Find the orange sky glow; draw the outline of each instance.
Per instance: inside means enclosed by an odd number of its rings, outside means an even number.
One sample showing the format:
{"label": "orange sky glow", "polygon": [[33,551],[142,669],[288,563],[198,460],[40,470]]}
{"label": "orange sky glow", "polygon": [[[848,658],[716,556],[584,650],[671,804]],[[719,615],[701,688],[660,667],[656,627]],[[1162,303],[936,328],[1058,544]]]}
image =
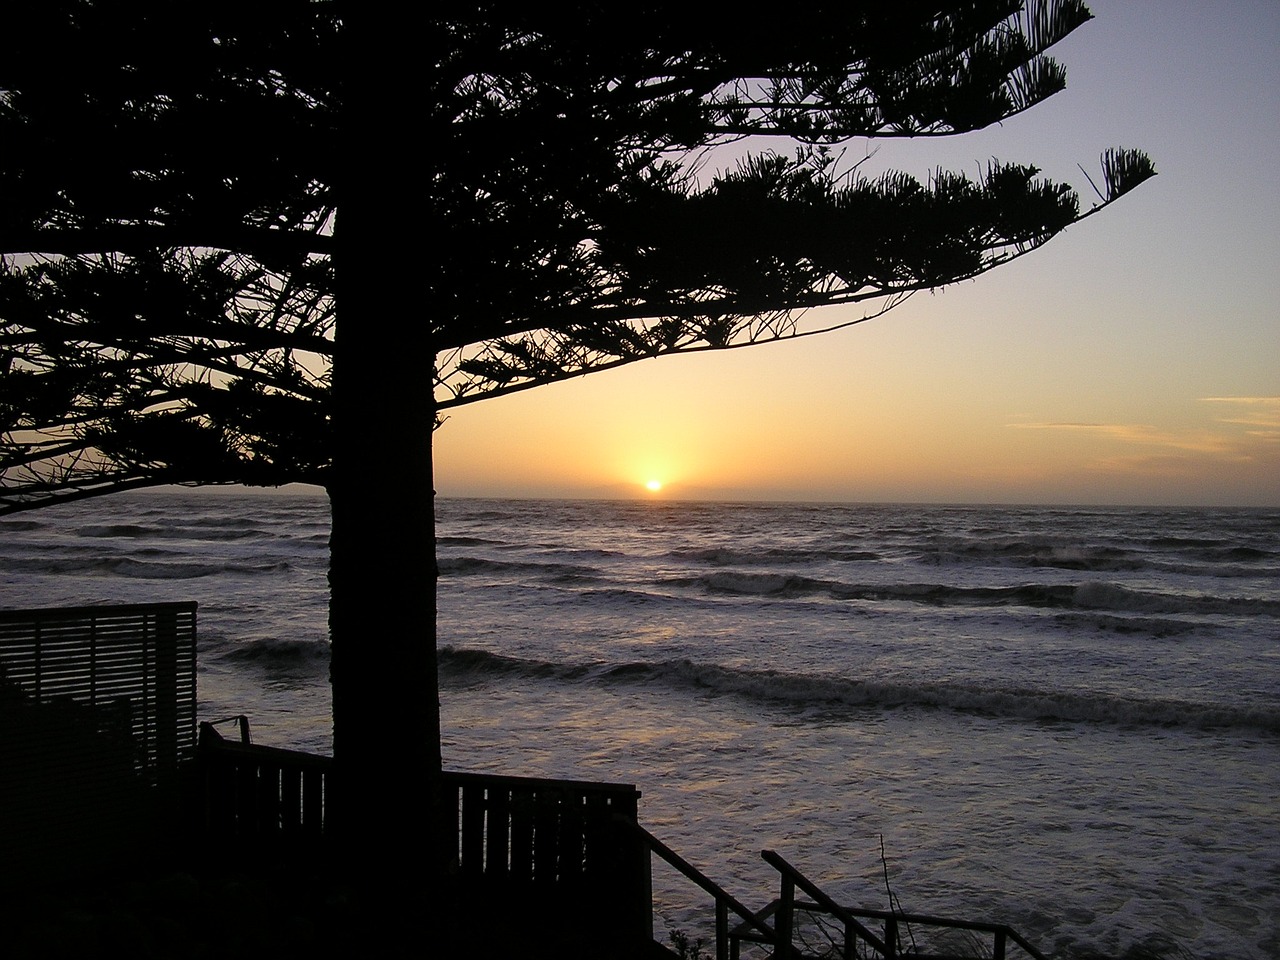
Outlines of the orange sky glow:
{"label": "orange sky glow", "polygon": [[1088,205],[1089,186],[1076,164],[1092,171],[1102,150],[1117,144],[1145,149],[1160,175],[1098,216],[1073,227],[1041,250],[972,282],[924,295],[865,325],[810,340],[649,361],[454,410],[436,436],[437,486],[442,495],[874,501],[1280,505],[1280,311],[1273,281],[1280,273],[1280,196],[1264,175],[1280,149],[1280,8],[1264,0],[1202,5],[1185,0],[1160,21],[1142,4],[1103,0],[1089,4],[1097,16],[1056,51],[1070,73],[1067,90],[999,128],[945,141],[848,145],[870,176],[894,166],[923,177],[939,165],[972,171],[989,158],[1036,162],[1050,178],[1072,182]]}

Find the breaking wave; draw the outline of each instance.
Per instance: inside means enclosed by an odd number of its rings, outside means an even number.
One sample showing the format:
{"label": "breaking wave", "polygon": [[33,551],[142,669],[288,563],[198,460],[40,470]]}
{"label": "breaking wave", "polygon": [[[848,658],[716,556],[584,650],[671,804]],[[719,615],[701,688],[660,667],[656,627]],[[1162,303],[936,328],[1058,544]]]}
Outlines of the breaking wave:
{"label": "breaking wave", "polygon": [[736,571],[717,571],[693,578],[673,579],[672,585],[695,585],[712,594],[791,598],[824,596],[839,600],[911,603],[933,606],[1021,606],[1157,614],[1220,614],[1250,616],[1280,616],[1280,601],[1263,598],[1188,595],[1139,590],[1098,581],[1075,584],[1027,584],[993,587],[919,583],[858,584],[780,573],[759,573]]}
{"label": "breaking wave", "polygon": [[1234,729],[1280,733],[1280,708],[1250,707],[1051,690],[987,688],[959,683],[859,680],[837,676],[735,668],[683,659],[647,662],[569,664],[501,655],[479,650],[442,647],[440,653],[441,679],[485,679],[508,678],[606,684],[648,685],[736,696],[760,704],[805,711],[860,710],[929,709],[1024,721],[1086,723],[1119,726],[1200,729]]}

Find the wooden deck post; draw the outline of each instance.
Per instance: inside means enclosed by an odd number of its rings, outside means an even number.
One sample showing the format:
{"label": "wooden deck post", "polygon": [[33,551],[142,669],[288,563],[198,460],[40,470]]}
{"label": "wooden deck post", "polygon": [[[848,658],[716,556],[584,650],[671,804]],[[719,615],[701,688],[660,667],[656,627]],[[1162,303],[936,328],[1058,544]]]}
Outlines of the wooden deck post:
{"label": "wooden deck post", "polygon": [[776,914],[775,929],[777,938],[775,956],[781,960],[790,960],[793,954],[792,945],[792,937],[794,914],[795,883],[789,876],[782,874],[779,904]]}

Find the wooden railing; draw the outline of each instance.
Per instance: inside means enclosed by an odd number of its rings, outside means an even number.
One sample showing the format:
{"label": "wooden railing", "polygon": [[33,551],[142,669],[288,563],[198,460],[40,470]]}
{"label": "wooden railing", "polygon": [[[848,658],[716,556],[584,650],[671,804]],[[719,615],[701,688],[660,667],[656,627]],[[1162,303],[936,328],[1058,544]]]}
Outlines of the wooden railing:
{"label": "wooden railing", "polygon": [[[634,786],[581,781],[528,778],[446,771],[442,776],[446,809],[453,808],[442,839],[453,855],[453,870],[466,878],[483,876],[535,883],[560,883],[590,875],[593,870],[604,867],[612,849],[613,817],[636,820],[639,792]],[[206,829],[222,837],[264,838],[302,833],[317,838],[327,833],[327,796],[335,761],[330,757],[250,743],[246,718],[234,717],[240,728],[239,740],[224,739],[214,723],[202,723],[200,740],[201,816]]]}
{"label": "wooden railing", "polygon": [[648,857],[624,825],[635,823],[640,793],[633,786],[581,781],[525,778],[446,771],[443,777],[446,807],[444,848],[452,852],[459,886],[503,905],[494,918],[511,930],[538,931],[552,938],[577,937],[577,946],[565,951],[573,955],[593,942],[603,955],[625,955],[628,947],[652,941],[652,901]]}
{"label": "wooden railing", "polygon": [[240,717],[241,740],[224,740],[212,723],[201,723],[197,773],[199,781],[195,801],[198,820],[205,834],[215,841],[243,840],[258,843],[304,839],[313,843],[325,835],[325,798],[333,767],[333,758],[249,743],[247,719]]}
{"label": "wooden railing", "polygon": [[[765,849],[761,855],[780,875],[780,896],[761,911],[751,910],[637,823],[638,792],[632,785],[444,772],[445,813],[442,836],[448,869],[461,890],[473,891],[484,902],[501,903],[506,916],[554,918],[592,933],[595,928],[623,944],[653,942],[650,858],[656,855],[711,897],[715,911],[715,955],[718,960],[737,960],[743,943],[764,945],[780,960],[797,957],[794,946],[798,914],[833,916],[843,927],[840,955],[954,960],[975,953],[975,944],[932,953],[938,930],[991,937],[977,955],[1003,960],[1011,943],[1033,960],[1047,959],[1008,925],[841,906],[777,853]],[[200,759],[203,826],[212,838],[249,840],[258,851],[298,838],[311,851],[323,850],[326,827],[326,800],[335,765],[331,758],[248,743],[248,721],[239,717],[240,741],[224,739],[211,724],[201,724]],[[905,928],[920,933],[924,943],[902,948],[900,934]],[[797,889],[811,899],[797,900]],[[730,929],[731,914],[740,922]]]}
{"label": "wooden railing", "polygon": [[[466,892],[460,902],[474,901],[498,910],[507,929],[546,922],[585,935],[632,943],[652,940],[652,906],[647,857],[635,836],[619,825],[635,822],[640,792],[630,785],[448,772],[442,775],[445,814],[440,837],[456,894]],[[323,857],[329,845],[328,798],[337,769],[332,758],[248,743],[244,718],[234,718],[241,723],[241,740],[224,739],[211,723],[200,725],[198,813],[213,855],[269,854],[280,850]]]}
{"label": "wooden railing", "polygon": [[634,823],[640,794],[634,786],[581,781],[524,778],[472,773],[444,772],[446,803],[452,803],[453,813],[447,823],[458,824],[452,838],[445,837],[457,852],[457,868],[460,875],[538,884],[576,884],[616,870],[619,853],[615,815]]}
{"label": "wooden railing", "polygon": [[[773,928],[769,927],[764,917],[757,915],[699,870],[637,823],[631,822],[620,825],[639,838],[647,851],[658,856],[713,898],[715,913],[715,950],[717,960],[729,960],[731,949],[735,958],[741,939],[771,945],[777,942]],[[732,911],[742,923],[736,930],[743,931],[735,939],[729,928],[729,915]]]}
{"label": "wooden railing", "polygon": [[[1005,960],[1009,943],[1014,944],[1034,960],[1048,959],[1008,925],[951,919],[908,913],[844,907],[836,903],[798,870],[775,852],[766,850],[760,855],[780,873],[780,897],[759,914],[762,918],[773,917],[776,938],[769,940],[759,937],[754,930],[741,927],[733,932],[732,958],[737,958],[741,942],[777,944],[772,956],[786,960],[796,955],[792,943],[797,912],[834,917],[843,924],[842,957],[857,956],[860,941],[878,956],[890,960],[908,957],[918,960],[938,959],[959,960],[967,956]],[[943,948],[914,943],[905,951],[900,945],[900,933],[904,927],[917,928],[923,938],[935,936],[938,931],[959,931],[990,936],[990,946],[978,946]],[[882,924],[883,937],[873,933],[862,920],[875,920]],[[797,887],[812,898],[811,902],[795,900]]]}

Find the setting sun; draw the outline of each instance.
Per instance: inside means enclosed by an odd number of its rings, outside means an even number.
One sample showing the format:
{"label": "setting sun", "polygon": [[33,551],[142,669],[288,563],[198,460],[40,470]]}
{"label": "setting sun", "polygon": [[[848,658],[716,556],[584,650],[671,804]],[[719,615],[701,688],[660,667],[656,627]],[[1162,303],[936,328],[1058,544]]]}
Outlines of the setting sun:
{"label": "setting sun", "polygon": [[646,489],[652,492],[657,492],[661,490],[662,484],[659,480],[654,479],[647,481],[645,485]]}

